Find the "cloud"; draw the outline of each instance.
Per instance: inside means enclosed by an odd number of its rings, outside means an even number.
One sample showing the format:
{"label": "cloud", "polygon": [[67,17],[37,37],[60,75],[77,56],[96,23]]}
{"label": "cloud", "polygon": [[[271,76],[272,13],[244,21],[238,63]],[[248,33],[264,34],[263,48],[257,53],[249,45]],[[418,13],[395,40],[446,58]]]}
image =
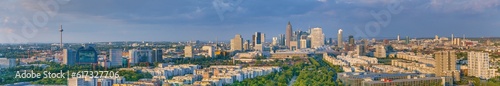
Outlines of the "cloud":
{"label": "cloud", "polygon": [[434,10],[439,11],[447,12],[464,11],[473,11],[482,12],[486,10],[498,7],[500,4],[500,0],[430,0],[428,3],[428,7]]}
{"label": "cloud", "polygon": [[326,0],[317,0],[317,1],[325,3],[326,2],[328,1]]}

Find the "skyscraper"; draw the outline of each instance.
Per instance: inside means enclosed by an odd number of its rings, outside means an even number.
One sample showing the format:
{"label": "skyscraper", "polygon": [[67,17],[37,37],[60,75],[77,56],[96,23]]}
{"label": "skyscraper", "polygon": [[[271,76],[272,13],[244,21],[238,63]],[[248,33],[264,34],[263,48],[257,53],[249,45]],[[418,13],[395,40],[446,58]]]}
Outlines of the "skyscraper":
{"label": "skyscraper", "polygon": [[285,42],[286,38],[284,34],[280,34],[279,37],[279,45],[284,46],[285,46]]}
{"label": "skyscraper", "polygon": [[250,50],[251,46],[250,48],[250,40],[245,40],[243,45],[243,49],[244,51],[249,50]]}
{"label": "skyscraper", "polygon": [[468,53],[468,64],[467,64],[469,69],[468,74],[468,76],[473,76],[478,77],[482,79],[489,79],[495,77],[496,69],[490,69],[489,58],[489,53],[481,52],[472,51]]}
{"label": "skyscraper", "polygon": [[398,34],[397,36],[397,40],[399,43],[400,39],[400,34]]}
{"label": "skyscraper", "polygon": [[338,37],[337,35],[338,38],[337,43],[338,41],[337,46],[342,48],[343,47],[343,43],[342,36],[343,31],[344,30],[340,29],[338,31]]}
{"label": "skyscraper", "polygon": [[243,51],[243,39],[240,34],[236,34],[234,38],[232,39],[231,40],[231,44],[230,42],[231,48],[231,50],[234,51]]}
{"label": "skyscraper", "polygon": [[290,46],[290,42],[292,37],[292,26],[290,22],[289,21],[286,29],[286,35],[285,44],[286,46]]}
{"label": "skyscraper", "polygon": [[405,43],[408,44],[410,43],[410,39],[409,36],[406,36]]}
{"label": "skyscraper", "polygon": [[265,42],[265,34],[264,34],[260,32],[255,32],[255,34],[253,35],[255,35],[253,39],[256,40],[254,42],[255,46],[254,44],[254,50],[261,51],[263,51],[264,46],[263,45]]}
{"label": "skyscraper", "polygon": [[316,48],[320,47],[324,45],[324,35],[322,31],[322,28],[316,27],[318,28],[312,28],[311,31],[311,48]]}
{"label": "skyscraper", "polygon": [[300,47],[298,48],[310,48],[310,44],[311,44],[310,38],[306,35],[302,35],[300,38],[300,44],[299,42]]}
{"label": "skyscraper", "polygon": [[355,40],[353,36],[351,34],[349,37],[349,46],[354,46],[355,44]]}
{"label": "skyscraper", "polygon": [[458,70],[456,68],[456,56],[455,51],[436,51],[438,52],[434,52],[435,58],[435,72],[436,76],[444,76],[453,77],[455,81],[460,81],[460,74]]}
{"label": "skyscraper", "polygon": [[277,46],[279,41],[278,38],[279,37],[273,37],[272,40],[272,44],[273,46]]}

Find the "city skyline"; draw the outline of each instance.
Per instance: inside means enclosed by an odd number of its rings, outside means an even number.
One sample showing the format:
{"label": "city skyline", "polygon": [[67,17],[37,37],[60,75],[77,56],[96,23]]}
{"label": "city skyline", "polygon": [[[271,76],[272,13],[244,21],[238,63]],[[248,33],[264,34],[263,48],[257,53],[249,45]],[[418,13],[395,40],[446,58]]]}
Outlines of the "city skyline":
{"label": "city skyline", "polygon": [[[286,26],[289,20],[293,25],[293,30],[306,30],[313,27],[322,27],[326,38],[336,38],[338,28],[344,29],[344,39],[349,35],[353,35],[355,39],[360,40],[354,28],[357,27],[365,33],[365,24],[376,21],[378,17],[373,17],[371,12],[377,12],[388,11],[387,5],[397,3],[383,0],[367,1],[358,0],[350,1],[344,0],[280,1],[265,1],[219,2],[225,0],[203,1],[193,1],[189,0],[177,1],[153,1],[141,3],[130,1],[124,1],[115,6],[111,4],[116,2],[87,0],[84,1],[55,2],[59,9],[52,11],[44,11],[41,1],[2,1],[2,13],[0,13],[2,25],[0,29],[0,43],[20,43],[11,39],[19,39],[29,43],[59,43],[59,25],[64,25],[64,43],[77,43],[123,41],[186,41],[191,40],[212,41],[216,39],[228,41],[236,34],[241,34],[243,39],[249,39],[254,32],[262,32],[267,34],[266,40],[280,36],[277,34],[285,34]],[[500,14],[498,4],[498,0],[484,1],[410,1],[404,0],[398,3],[405,8],[399,13],[390,14],[390,22],[385,26],[381,26],[380,33],[372,34],[366,38],[386,38],[395,39],[398,34],[412,38],[429,37],[436,35],[447,37],[454,33],[458,38],[464,34],[468,37],[500,37],[494,32],[499,32],[500,23],[496,14]],[[47,23],[37,23],[32,21],[33,16],[42,15],[37,12],[55,14],[46,18]],[[24,18],[33,23],[37,31],[28,31],[29,35],[23,34]],[[228,6],[220,5],[224,3],[232,4]],[[463,9],[451,9],[459,6]],[[443,3],[453,3],[447,6]],[[87,3],[96,3],[91,5]]]}

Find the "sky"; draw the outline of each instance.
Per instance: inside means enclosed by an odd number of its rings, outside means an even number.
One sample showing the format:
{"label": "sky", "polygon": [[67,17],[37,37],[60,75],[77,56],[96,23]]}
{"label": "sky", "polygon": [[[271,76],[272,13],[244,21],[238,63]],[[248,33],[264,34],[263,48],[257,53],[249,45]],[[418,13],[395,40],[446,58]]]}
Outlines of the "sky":
{"label": "sky", "polygon": [[500,37],[500,0],[0,0],[0,43],[54,43],[59,42],[60,35],[59,30],[61,24],[63,28],[63,42],[75,43],[122,41],[187,41],[191,40],[212,41],[218,40],[227,41],[237,34],[241,34],[245,40],[249,39],[254,32],[262,32],[266,34],[266,40],[285,33],[287,23],[291,22],[294,30],[306,30],[313,27],[321,27],[326,38],[337,38],[337,31],[342,27],[344,36],[353,35],[357,38],[396,38],[398,33],[403,37],[408,36],[412,38],[417,37],[432,37],[436,35],[450,37],[452,33],[457,36],[478,37]]}

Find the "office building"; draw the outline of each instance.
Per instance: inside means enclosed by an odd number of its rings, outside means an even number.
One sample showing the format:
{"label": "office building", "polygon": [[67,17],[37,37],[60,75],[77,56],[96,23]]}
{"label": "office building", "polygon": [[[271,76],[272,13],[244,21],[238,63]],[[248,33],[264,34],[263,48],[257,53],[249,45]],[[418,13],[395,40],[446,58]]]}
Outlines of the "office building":
{"label": "office building", "polygon": [[408,44],[410,43],[410,37],[408,36],[406,36],[405,43]]}
{"label": "office building", "polygon": [[76,53],[76,57],[75,62],[77,64],[96,64],[98,63],[98,59],[97,55],[98,55],[97,51],[94,49],[95,45],[89,44],[85,44],[85,45],[77,49]]}
{"label": "office building", "polygon": [[72,49],[63,49],[63,60],[62,64],[69,65],[74,65],[76,61],[76,51]]}
{"label": "office building", "polygon": [[355,44],[355,40],[353,35],[350,35],[348,39],[349,39],[349,46],[354,46]]}
{"label": "office building", "polygon": [[16,60],[17,59],[11,58],[0,58],[0,69],[5,68],[11,68],[16,66],[17,65]]}
{"label": "office building", "polygon": [[244,51],[248,50],[252,50],[249,48],[251,48],[250,44],[250,40],[246,40],[245,42],[244,40],[243,49]]}
{"label": "office building", "polygon": [[340,29],[338,31],[338,37],[337,35],[338,39],[337,42],[337,46],[341,48],[343,47],[343,43],[342,36],[343,31],[344,30]]}
{"label": "office building", "polygon": [[132,64],[148,63],[153,63],[153,57],[152,50],[144,50],[132,49],[130,50],[129,51],[129,63]]}
{"label": "office building", "polygon": [[295,50],[299,49],[300,46],[298,42],[296,41],[290,41],[289,49],[291,50]]}
{"label": "office building", "polygon": [[318,28],[312,28],[311,31],[311,48],[316,48],[320,47],[324,45],[324,35],[322,31],[322,28],[316,27]]}
{"label": "office building", "polygon": [[378,58],[386,58],[387,57],[386,53],[387,55],[386,50],[385,48],[387,48],[383,45],[377,45],[375,46],[376,50],[374,53],[374,56]]}
{"label": "office building", "polygon": [[153,49],[152,52],[152,62],[163,62],[163,50],[161,49]]}
{"label": "office building", "polygon": [[435,72],[436,76],[444,76],[453,77],[454,79],[454,81],[460,81],[460,75],[459,70],[456,69],[456,56],[455,51],[437,51],[439,52],[434,52],[435,58]]}
{"label": "office building", "polygon": [[271,45],[273,46],[277,46],[279,41],[278,38],[279,37],[274,37],[273,36]]}
{"label": "office building", "polygon": [[188,45],[184,47],[184,57],[190,58],[194,58],[193,51],[193,47]]}
{"label": "office building", "polygon": [[231,40],[230,47],[231,45],[231,50],[234,51],[243,51],[243,39],[241,35],[240,34],[236,34],[234,38],[232,39]]}
{"label": "office building", "polygon": [[300,46],[299,48],[311,48],[311,39],[307,36],[306,35],[302,35],[300,39],[300,44],[299,42]]}
{"label": "office building", "polygon": [[254,38],[255,41],[254,42],[255,46],[254,44],[254,50],[259,51],[263,51],[264,49],[265,38],[265,34],[260,32],[255,32],[253,40]]}
{"label": "office building", "polygon": [[292,26],[289,21],[288,24],[286,28],[286,33],[285,46],[290,46],[290,44],[292,37]]}
{"label": "office building", "polygon": [[279,37],[279,43],[278,41],[279,45],[284,46],[285,46],[285,42],[286,38],[285,39],[285,34],[280,34]]}
{"label": "office building", "polygon": [[361,45],[356,45],[356,50],[358,55],[361,56],[365,56],[366,55],[365,46]]}
{"label": "office building", "polygon": [[489,53],[484,52],[480,52],[472,51],[468,53],[468,75],[471,76],[478,77],[482,79],[489,79],[495,77],[496,77],[496,73],[497,69],[490,69],[490,63]]}
{"label": "office building", "polygon": [[123,63],[122,64],[123,60],[122,52],[123,54],[122,50],[118,49],[110,49],[109,52],[109,57],[108,59],[110,63],[111,68],[112,67],[122,67]]}
{"label": "office building", "polygon": [[203,46],[202,49],[204,51],[207,53],[206,57],[211,57],[211,58],[215,57],[215,52],[214,54],[215,50],[215,47],[211,46]]}

